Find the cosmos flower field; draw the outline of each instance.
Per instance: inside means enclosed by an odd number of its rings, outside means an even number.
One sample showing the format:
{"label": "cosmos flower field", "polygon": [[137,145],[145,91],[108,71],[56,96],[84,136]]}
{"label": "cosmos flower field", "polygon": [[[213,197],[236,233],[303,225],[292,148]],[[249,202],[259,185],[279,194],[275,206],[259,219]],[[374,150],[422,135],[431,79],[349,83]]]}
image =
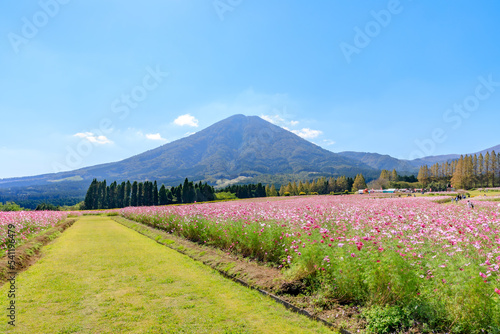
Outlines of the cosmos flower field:
{"label": "cosmos flower field", "polygon": [[9,226],[14,226],[14,239],[17,245],[28,239],[51,227],[55,226],[58,222],[63,220],[68,216],[68,212],[48,211],[16,211],[12,212],[0,212],[0,254],[3,254],[7,246],[7,237]]}
{"label": "cosmos flower field", "polygon": [[282,268],[291,278],[305,283],[311,293],[319,293],[324,300],[339,303],[353,303],[365,307],[380,306],[395,306],[405,310],[412,318],[433,328],[456,332],[493,332],[500,329],[500,208],[497,202],[474,201],[475,209],[468,208],[465,201],[455,204],[438,204],[426,198],[378,198],[361,196],[319,196],[272,200],[268,199],[159,207],[141,207],[120,209],[120,215],[165,230],[190,240],[219,248]]}

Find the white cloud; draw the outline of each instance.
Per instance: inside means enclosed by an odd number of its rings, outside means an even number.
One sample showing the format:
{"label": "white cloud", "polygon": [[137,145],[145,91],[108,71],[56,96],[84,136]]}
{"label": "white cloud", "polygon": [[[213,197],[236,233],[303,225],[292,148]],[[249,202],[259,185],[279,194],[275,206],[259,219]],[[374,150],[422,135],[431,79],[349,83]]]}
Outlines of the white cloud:
{"label": "white cloud", "polygon": [[277,114],[275,115],[271,115],[261,114],[261,118],[275,125],[279,126],[288,130],[288,127],[293,127],[300,123],[299,122],[299,121],[292,120],[287,122],[284,118]]}
{"label": "white cloud", "polygon": [[284,119],[282,118],[278,115],[261,115],[260,117],[265,120],[273,124],[278,125],[282,123],[284,123]]}
{"label": "white cloud", "polygon": [[157,134],[146,134],[145,137],[150,140],[161,141],[166,141],[166,139],[162,138],[160,133],[155,133]]}
{"label": "white cloud", "polygon": [[186,114],[178,117],[174,120],[174,124],[181,126],[185,126],[198,127],[198,121],[195,117],[190,115],[191,114]]}
{"label": "white cloud", "polygon": [[332,140],[328,139],[324,139],[326,140],[323,140],[324,145],[329,146],[334,145],[336,142]]}
{"label": "white cloud", "polygon": [[187,132],[187,134],[186,132],[184,136],[186,136],[184,137],[190,136],[196,133],[197,132]]}
{"label": "white cloud", "polygon": [[91,132],[85,132],[81,133],[77,133],[73,136],[80,138],[86,139],[92,143],[98,144],[101,145],[108,144],[112,144],[113,142],[103,135],[98,136]]}
{"label": "white cloud", "polygon": [[312,139],[317,137],[322,134],[322,131],[318,130],[313,130],[308,128],[304,128],[300,130],[292,130],[291,132],[305,139]]}

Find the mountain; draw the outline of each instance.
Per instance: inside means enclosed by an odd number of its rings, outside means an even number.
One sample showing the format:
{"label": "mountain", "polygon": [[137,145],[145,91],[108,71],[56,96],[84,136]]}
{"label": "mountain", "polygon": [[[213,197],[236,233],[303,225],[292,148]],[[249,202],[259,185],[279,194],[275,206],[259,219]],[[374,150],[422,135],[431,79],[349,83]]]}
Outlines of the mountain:
{"label": "mountain", "polygon": [[[380,170],[384,169],[389,170],[396,169],[399,174],[416,174],[421,166],[426,165],[430,166],[436,163],[441,163],[453,160],[459,159],[461,155],[459,154],[454,154],[430,156],[412,160],[406,160],[394,158],[388,155],[383,155],[375,153],[344,151],[339,153],[341,156],[359,161],[373,168]],[[488,152],[496,151],[496,153],[500,152],[500,145],[499,145],[477,152],[468,154],[468,155],[481,154],[485,155]]]}
{"label": "mountain", "polygon": [[346,158],[326,150],[256,116],[235,115],[219,122],[186,138],[181,139],[119,162],[84,169],[78,174],[85,178],[84,174],[110,179],[126,179],[143,180],[150,179],[178,181],[185,178],[205,180],[231,179],[240,176],[254,176],[262,174],[270,174],[312,172],[355,175],[358,170],[373,171],[373,169],[358,161]]}
{"label": "mountain", "polygon": [[494,150],[497,154],[498,153],[500,152],[500,145],[498,145],[493,147],[492,147],[488,149],[478,152],[477,153],[478,156],[480,153],[484,155],[483,156],[488,152],[490,152]]}
{"label": "mountain", "polygon": [[357,160],[369,166],[378,170],[386,169],[391,171],[395,168],[399,174],[412,174],[418,171],[418,167],[416,167],[411,161],[394,158],[388,155],[383,155],[376,153],[356,152],[348,151],[338,153],[342,156],[351,159]]}
{"label": "mountain", "polygon": [[168,185],[180,184],[186,177],[194,181],[205,181],[214,184],[223,180],[278,174],[304,174],[313,173],[318,174],[355,176],[358,172],[373,177],[378,176],[379,171],[360,161],[331,152],[305,140],[289,131],[268,122],[256,116],[234,115],[192,135],[118,162],[103,164],[72,171],[28,177],[7,179],[0,180],[0,201],[8,199],[8,194],[20,193],[27,198],[36,195],[40,197],[49,193],[55,194],[71,186],[73,195],[80,193],[84,195],[86,189],[93,178],[104,179],[110,181],[143,180],[157,180]]}

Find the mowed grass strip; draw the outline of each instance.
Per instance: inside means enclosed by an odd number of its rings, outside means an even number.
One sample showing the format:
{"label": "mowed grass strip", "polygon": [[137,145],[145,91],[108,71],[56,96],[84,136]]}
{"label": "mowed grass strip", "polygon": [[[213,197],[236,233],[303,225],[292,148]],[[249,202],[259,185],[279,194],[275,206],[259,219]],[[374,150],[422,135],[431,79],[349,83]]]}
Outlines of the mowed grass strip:
{"label": "mowed grass strip", "polygon": [[290,312],[267,297],[224,278],[220,274],[105,217],[82,217],[58,239],[43,250],[45,256],[27,271],[20,274],[16,280],[16,327],[7,324],[8,283],[0,289],[1,308],[4,314],[1,318],[0,333],[25,333],[333,333],[330,329],[303,316]]}

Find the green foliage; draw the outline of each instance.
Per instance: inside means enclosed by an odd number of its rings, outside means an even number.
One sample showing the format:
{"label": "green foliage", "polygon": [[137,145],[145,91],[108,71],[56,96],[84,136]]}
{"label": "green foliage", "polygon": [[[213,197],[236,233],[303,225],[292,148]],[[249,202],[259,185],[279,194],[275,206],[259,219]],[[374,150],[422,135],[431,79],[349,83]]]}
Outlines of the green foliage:
{"label": "green foliage", "polygon": [[[266,189],[261,183],[256,184],[232,185],[222,189],[217,190],[223,192],[229,192],[235,194],[236,197],[241,199],[246,198],[254,198],[265,197],[267,196]],[[276,197],[277,193],[275,187],[272,191],[270,190],[274,187],[269,187],[269,193],[271,196],[271,191]]]}
{"label": "green foliage", "polygon": [[134,181],[132,185],[129,181],[119,184],[115,181],[106,187],[106,180],[102,181],[98,181],[94,179],[88,188],[83,207],[85,210],[106,209],[120,208],[128,206],[147,206],[166,205],[176,203],[189,203],[215,200],[215,192],[213,188],[206,183],[195,183],[191,182],[186,178],[183,185],[181,184],[177,187],[173,187],[169,190],[163,184],[158,191],[158,181],[151,182],[151,181],[140,182]]}
{"label": "green foliage", "polygon": [[3,205],[0,201],[0,211],[20,211],[24,210],[17,204],[13,202],[7,202],[4,204]]}
{"label": "green foliage", "polygon": [[217,200],[230,200],[237,199],[236,195],[234,193],[228,192],[217,192],[215,195]]}
{"label": "green foliage", "polygon": [[35,210],[38,211],[61,211],[61,208],[52,204],[48,203],[42,203],[37,206]]}
{"label": "green foliage", "polygon": [[358,174],[354,180],[354,182],[352,186],[352,191],[355,192],[361,189],[365,189],[367,187],[366,184],[364,176],[362,174]]}
{"label": "green foliage", "polygon": [[69,206],[69,205],[62,206],[61,209],[63,211],[75,211],[82,210],[84,207],[84,201],[82,201],[74,205]]}
{"label": "green foliage", "polygon": [[391,306],[387,305],[384,307],[378,306],[374,306],[365,310],[363,314],[368,323],[367,330],[374,333],[393,333],[398,330],[402,330],[411,326],[412,324],[411,313],[408,309],[397,306]]}

